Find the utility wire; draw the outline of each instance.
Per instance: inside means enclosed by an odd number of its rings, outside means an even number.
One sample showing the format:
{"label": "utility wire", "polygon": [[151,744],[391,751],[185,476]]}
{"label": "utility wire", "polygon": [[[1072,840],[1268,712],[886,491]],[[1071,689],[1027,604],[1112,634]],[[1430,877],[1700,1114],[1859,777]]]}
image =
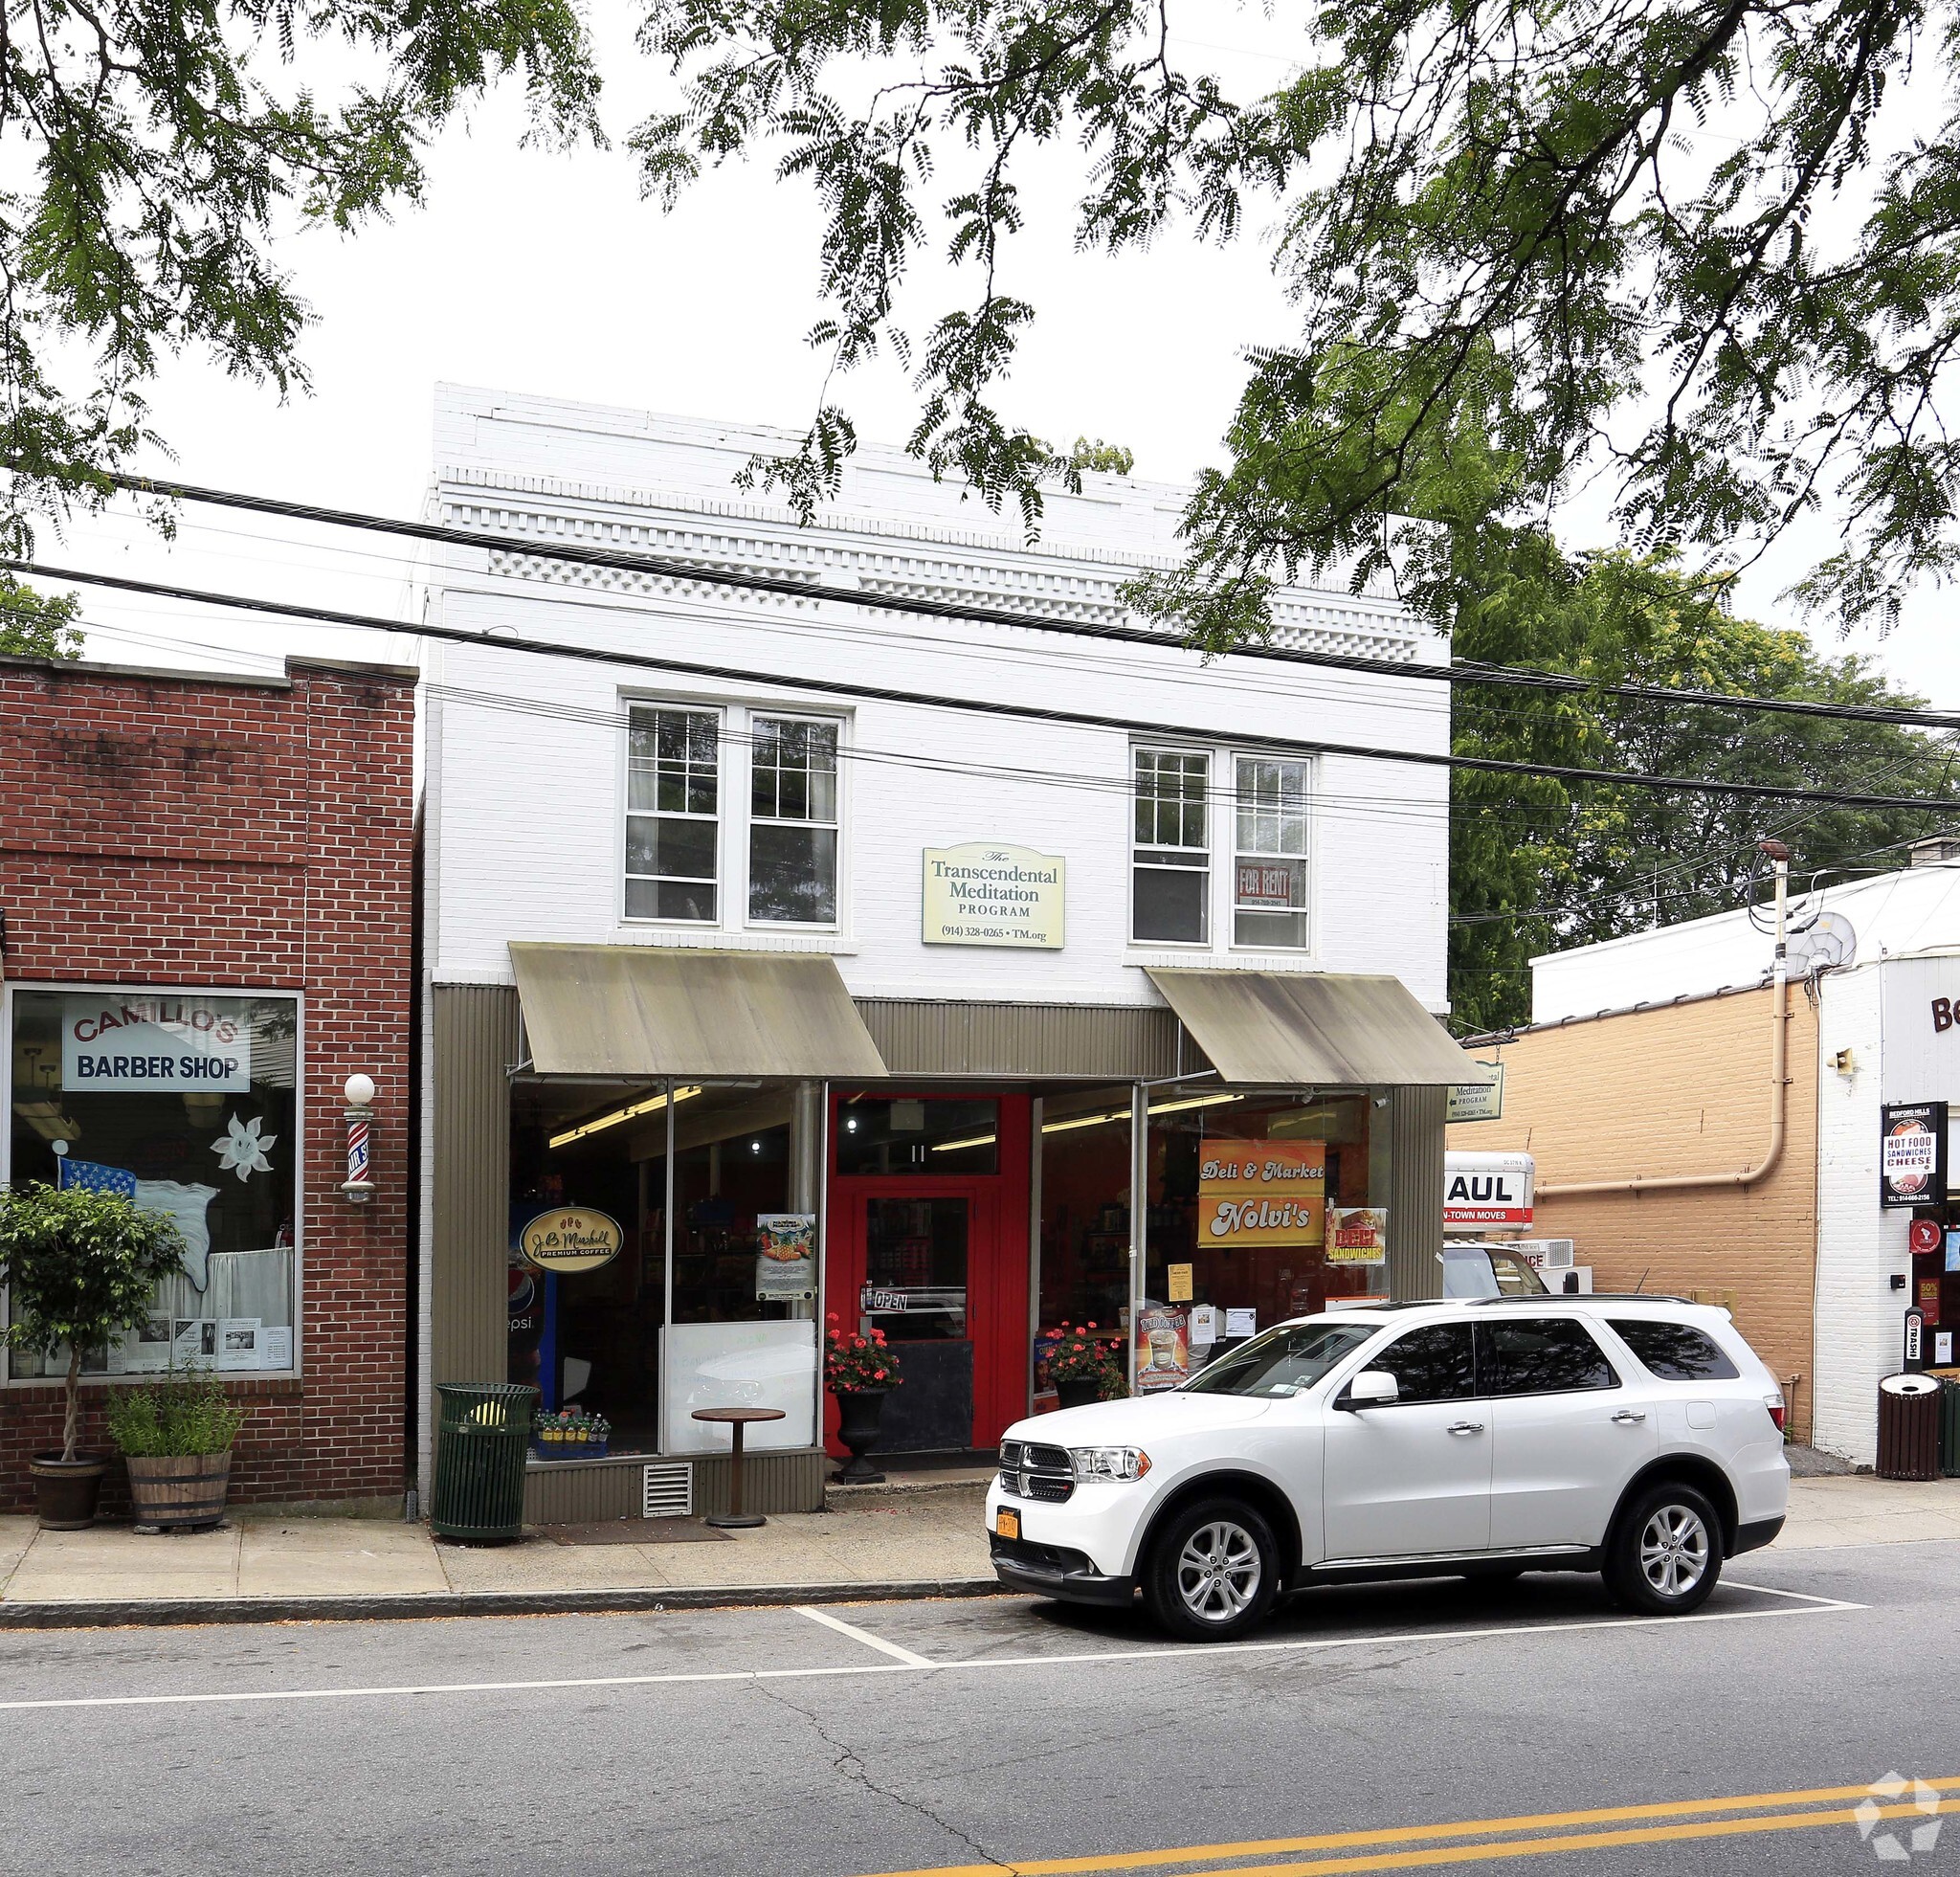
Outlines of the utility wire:
{"label": "utility wire", "polygon": [[[1170,650],[1189,649],[1164,632],[1066,619],[959,602],[834,587],[796,577],[729,570],[664,557],[393,518],[109,471],[100,479],[123,491],[450,546],[626,571],[693,583],[941,619],[1061,634]],[[1396,678],[1493,685],[1933,728],[1960,728],[1960,712],[1771,698],[1624,682],[1605,682],[1531,668],[1459,659],[1441,666],[1265,645],[1233,647],[1230,657]]]}
{"label": "utility wire", "polygon": [[1704,778],[1659,775],[1249,734],[1236,727],[1210,727],[905,690],[568,643],[479,633],[80,570],[1,557],[0,569],[33,577],[390,634],[633,669],[664,671],[723,682],[782,686],[813,693],[994,717],[1112,730],[1177,743],[1226,743],[1249,749],[1267,749],[1400,764],[1757,799],[1799,800],[1841,807],[1945,811],[1960,805],[1947,800],[1842,793]]}

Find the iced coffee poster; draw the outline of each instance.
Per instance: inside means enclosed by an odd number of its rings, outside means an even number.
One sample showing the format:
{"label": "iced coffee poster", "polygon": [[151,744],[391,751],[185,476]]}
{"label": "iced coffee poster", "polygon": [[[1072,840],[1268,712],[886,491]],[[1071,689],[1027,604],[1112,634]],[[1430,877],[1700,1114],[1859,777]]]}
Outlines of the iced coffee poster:
{"label": "iced coffee poster", "polygon": [[1147,1307],[1138,1314],[1136,1331],[1136,1392],[1142,1394],[1175,1387],[1188,1377],[1190,1371],[1190,1310],[1180,1307]]}

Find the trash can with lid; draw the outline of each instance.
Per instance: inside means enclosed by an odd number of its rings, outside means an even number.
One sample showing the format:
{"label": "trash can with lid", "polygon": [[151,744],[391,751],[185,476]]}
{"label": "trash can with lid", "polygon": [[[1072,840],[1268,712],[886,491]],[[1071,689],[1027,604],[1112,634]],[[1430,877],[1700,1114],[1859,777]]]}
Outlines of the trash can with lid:
{"label": "trash can with lid", "polygon": [[434,1477],[430,1514],[431,1530],[438,1535],[470,1542],[491,1542],[518,1538],[522,1531],[525,1466],[529,1435],[539,1392],[534,1386],[514,1384],[438,1384],[439,1415]]}
{"label": "trash can with lid", "polygon": [[1939,1477],[1942,1384],[1937,1378],[1921,1373],[1903,1373],[1886,1376],[1880,1381],[1877,1474],[1882,1478],[1927,1482]]}

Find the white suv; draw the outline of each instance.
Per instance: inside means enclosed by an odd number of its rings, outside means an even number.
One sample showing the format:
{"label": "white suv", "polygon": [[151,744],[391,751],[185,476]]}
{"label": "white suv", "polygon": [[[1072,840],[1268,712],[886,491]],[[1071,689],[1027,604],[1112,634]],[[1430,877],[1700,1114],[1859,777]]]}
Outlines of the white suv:
{"label": "white suv", "polygon": [[1692,1611],[1715,1589],[1724,1558],[1771,1543],[1784,1522],[1788,1490],[1781,1391],[1724,1311],[1672,1298],[1592,1294],[1352,1307],[1283,1324],[1225,1353],[1173,1391],[1027,1419],[1008,1429],[986,1509],[995,1570],[1009,1587],[1064,1599],[1126,1604],[1139,1587],[1158,1622],[1183,1637],[1222,1641],[1262,1620],[1281,1593],[1322,1583],[1450,1575],[1512,1576],[1527,1570],[1599,1571],[1618,1601],[1653,1614]]}

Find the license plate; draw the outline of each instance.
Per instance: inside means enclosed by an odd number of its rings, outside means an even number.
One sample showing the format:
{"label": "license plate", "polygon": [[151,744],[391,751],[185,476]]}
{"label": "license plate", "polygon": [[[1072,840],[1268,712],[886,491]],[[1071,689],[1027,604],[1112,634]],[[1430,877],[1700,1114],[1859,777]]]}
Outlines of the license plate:
{"label": "license plate", "polygon": [[1020,1535],[1020,1518],[1018,1513],[1013,1509],[1003,1508],[996,1512],[994,1527],[996,1535],[1009,1539],[1018,1539]]}

